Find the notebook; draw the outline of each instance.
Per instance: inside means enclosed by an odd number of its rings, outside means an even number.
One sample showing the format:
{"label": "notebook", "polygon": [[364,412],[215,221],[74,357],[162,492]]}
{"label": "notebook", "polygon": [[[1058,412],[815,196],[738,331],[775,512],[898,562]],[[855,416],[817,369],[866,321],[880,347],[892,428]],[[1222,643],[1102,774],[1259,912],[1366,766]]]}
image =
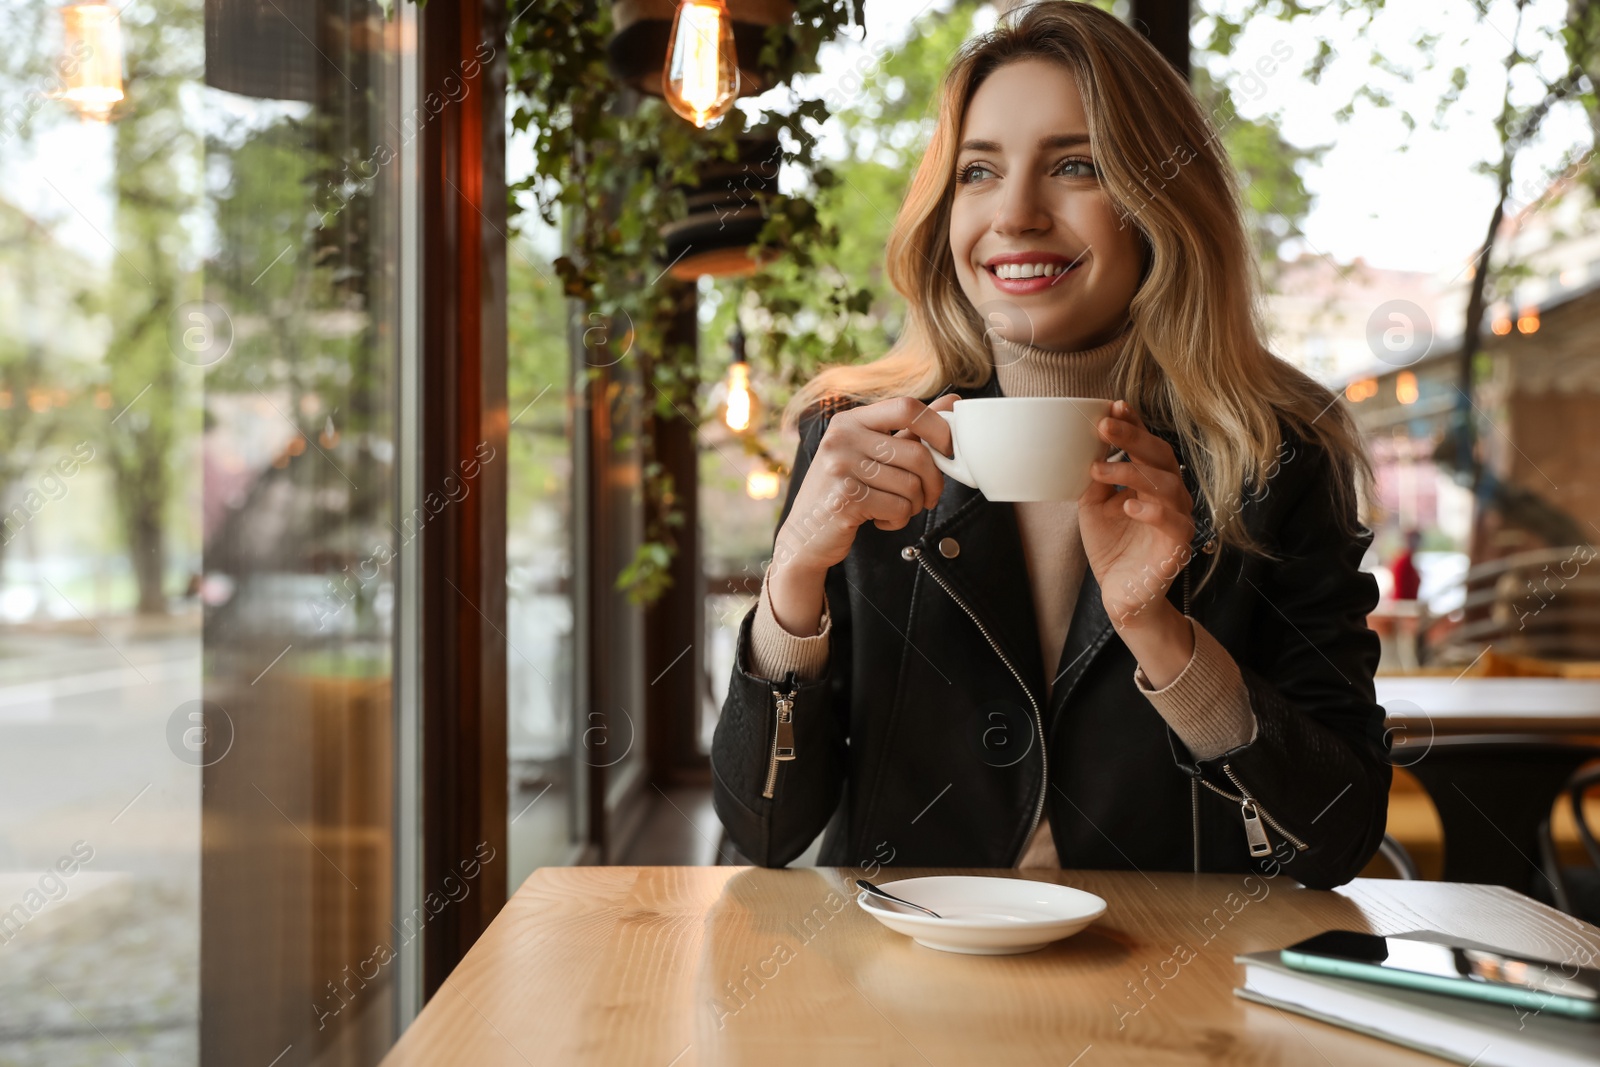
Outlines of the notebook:
{"label": "notebook", "polygon": [[1237,956],[1235,961],[1245,966],[1243,985],[1234,992],[1242,998],[1273,1006],[1474,1067],[1592,1067],[1600,1062],[1600,1024],[1520,1008],[1297,970],[1282,964],[1278,950]]}

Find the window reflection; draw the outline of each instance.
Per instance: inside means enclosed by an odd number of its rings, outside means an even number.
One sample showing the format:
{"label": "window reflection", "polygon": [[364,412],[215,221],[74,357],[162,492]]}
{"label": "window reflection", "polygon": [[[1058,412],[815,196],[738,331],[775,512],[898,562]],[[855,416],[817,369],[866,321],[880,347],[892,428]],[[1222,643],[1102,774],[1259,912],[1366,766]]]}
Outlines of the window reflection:
{"label": "window reflection", "polygon": [[414,923],[396,913],[394,890],[395,748],[392,675],[397,560],[417,547],[418,521],[396,512],[400,153],[408,148],[398,90],[401,21],[386,20],[377,4],[304,3],[268,12],[220,7],[208,17],[205,170],[209,232],[202,307],[183,309],[204,371],[203,507],[206,700],[224,710],[236,734],[230,755],[205,769],[201,1054],[205,1062],[243,1062],[291,1045],[324,1063],[374,1064],[395,1031],[397,957],[421,949]]}
{"label": "window reflection", "polygon": [[407,951],[394,903],[393,558],[406,547],[396,524],[398,167],[359,169],[382,142],[398,147],[401,14],[387,21],[378,4],[286,0],[280,5],[125,5],[120,15],[125,96],[98,125],[53,100],[64,43],[55,6],[4,3],[0,82],[10,106],[0,127],[0,308],[11,326],[0,340],[0,944],[0,1061],[17,1062],[269,1063],[292,1045],[299,1062],[375,1064],[395,1033],[395,964],[374,946]]}

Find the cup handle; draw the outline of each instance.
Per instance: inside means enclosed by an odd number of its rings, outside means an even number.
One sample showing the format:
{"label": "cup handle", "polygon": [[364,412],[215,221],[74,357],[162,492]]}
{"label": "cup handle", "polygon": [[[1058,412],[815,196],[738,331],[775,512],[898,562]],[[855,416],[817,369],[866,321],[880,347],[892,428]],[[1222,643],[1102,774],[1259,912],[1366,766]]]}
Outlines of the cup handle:
{"label": "cup handle", "polygon": [[950,424],[952,429],[951,440],[952,455],[947,458],[925,440],[920,441],[929,451],[937,468],[943,473],[971,488],[977,488],[976,480],[971,474],[962,458],[955,437],[952,412],[937,410],[933,412]]}

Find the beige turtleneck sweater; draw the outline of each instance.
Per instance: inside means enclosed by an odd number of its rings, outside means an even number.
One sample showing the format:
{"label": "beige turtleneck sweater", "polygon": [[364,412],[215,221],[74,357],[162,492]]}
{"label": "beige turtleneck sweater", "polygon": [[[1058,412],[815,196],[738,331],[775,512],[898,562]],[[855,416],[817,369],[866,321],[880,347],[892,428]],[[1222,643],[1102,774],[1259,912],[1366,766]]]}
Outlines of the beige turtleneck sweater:
{"label": "beige turtleneck sweater", "polygon": [[[1238,667],[1228,652],[1193,618],[1194,653],[1183,671],[1164,688],[1152,689],[1141,667],[1134,670],[1134,683],[1198,759],[1210,758],[1254,740],[1256,723]],[[1079,528],[1077,501],[1013,502],[1033,597],[1043,663],[1052,675],[1059,660],[1087,566]],[[1001,394],[1008,396],[1078,396],[1111,398],[1110,379],[1123,343],[1122,336],[1098,348],[1077,352],[1058,352],[995,338],[992,354]],[[811,636],[794,636],[776,620],[765,578],[752,627],[750,670],[759,677],[781,678],[792,668],[802,679],[816,679],[826,668],[831,625],[826,599],[818,632]],[[1061,866],[1046,817],[1029,841],[1017,866],[1023,868]],[[1047,701],[1056,678],[1047,678]]]}

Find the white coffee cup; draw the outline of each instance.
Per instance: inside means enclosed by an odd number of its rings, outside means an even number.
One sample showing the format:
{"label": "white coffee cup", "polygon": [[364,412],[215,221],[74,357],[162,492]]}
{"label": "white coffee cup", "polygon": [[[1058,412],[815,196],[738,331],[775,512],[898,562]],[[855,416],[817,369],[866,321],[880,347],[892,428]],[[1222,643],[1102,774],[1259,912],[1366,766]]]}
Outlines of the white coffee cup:
{"label": "white coffee cup", "polygon": [[956,400],[952,411],[935,411],[951,425],[952,455],[947,458],[925,441],[937,467],[948,476],[983,493],[990,501],[1046,501],[1075,500],[1091,485],[1090,464],[1108,455],[1108,447],[1097,434],[1098,421],[1110,415],[1110,399],[1042,397],[982,397]]}

